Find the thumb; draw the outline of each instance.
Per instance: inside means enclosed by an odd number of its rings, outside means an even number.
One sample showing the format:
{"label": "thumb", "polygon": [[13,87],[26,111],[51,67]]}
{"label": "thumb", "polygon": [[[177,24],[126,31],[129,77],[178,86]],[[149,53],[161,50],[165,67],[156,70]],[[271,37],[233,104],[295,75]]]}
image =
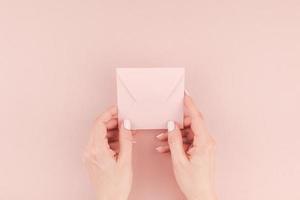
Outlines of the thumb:
{"label": "thumb", "polygon": [[130,129],[131,129],[131,122],[128,120],[124,120],[120,127],[119,132],[119,136],[120,150],[119,154],[118,161],[122,163],[130,163],[132,159],[132,133]]}
{"label": "thumb", "polygon": [[168,121],[167,125],[168,129],[168,141],[171,154],[171,155],[173,162],[179,162],[183,163],[188,161],[187,158],[186,154],[183,147],[182,135],[180,130],[176,124],[175,125],[174,121]]}

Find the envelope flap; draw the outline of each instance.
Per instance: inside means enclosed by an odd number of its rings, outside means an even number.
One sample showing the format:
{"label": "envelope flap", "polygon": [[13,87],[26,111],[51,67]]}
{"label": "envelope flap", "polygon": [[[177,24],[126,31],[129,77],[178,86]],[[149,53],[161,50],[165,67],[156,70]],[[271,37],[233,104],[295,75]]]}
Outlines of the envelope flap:
{"label": "envelope flap", "polygon": [[183,88],[184,74],[184,68],[117,68],[117,74],[118,82],[123,85],[126,89],[130,96],[136,101],[150,102],[165,101],[169,99],[173,95],[180,82]]}

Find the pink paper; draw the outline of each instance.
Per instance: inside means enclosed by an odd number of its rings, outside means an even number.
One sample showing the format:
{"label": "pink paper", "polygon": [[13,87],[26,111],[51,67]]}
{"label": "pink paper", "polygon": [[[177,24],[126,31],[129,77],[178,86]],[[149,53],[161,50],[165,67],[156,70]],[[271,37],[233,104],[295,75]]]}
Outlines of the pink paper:
{"label": "pink paper", "polygon": [[133,130],[140,129],[166,129],[166,124],[168,120],[176,121],[182,128],[183,122],[183,108],[184,86],[184,76],[185,72],[184,68],[119,68],[116,70],[117,82],[118,110],[120,120],[129,119],[131,122],[131,127]]}

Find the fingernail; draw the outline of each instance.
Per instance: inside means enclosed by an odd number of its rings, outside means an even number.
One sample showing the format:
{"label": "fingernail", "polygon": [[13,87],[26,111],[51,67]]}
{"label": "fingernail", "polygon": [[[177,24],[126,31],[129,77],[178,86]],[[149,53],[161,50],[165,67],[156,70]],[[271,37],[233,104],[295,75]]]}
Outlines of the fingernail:
{"label": "fingernail", "polygon": [[168,132],[174,131],[173,130],[175,129],[175,125],[174,121],[169,121],[167,122],[167,126]]}
{"label": "fingernail", "polygon": [[160,133],[160,134],[155,137],[159,139],[160,139],[164,134],[165,133]]}
{"label": "fingernail", "polygon": [[186,88],[184,91],[187,96],[190,96],[190,94],[187,90]]}
{"label": "fingernail", "polygon": [[157,151],[161,153],[163,151],[163,147],[161,146],[157,147],[156,146],[156,151]]}
{"label": "fingernail", "polygon": [[130,130],[131,130],[131,124],[130,120],[126,120],[128,119],[124,120],[123,124],[125,129]]}

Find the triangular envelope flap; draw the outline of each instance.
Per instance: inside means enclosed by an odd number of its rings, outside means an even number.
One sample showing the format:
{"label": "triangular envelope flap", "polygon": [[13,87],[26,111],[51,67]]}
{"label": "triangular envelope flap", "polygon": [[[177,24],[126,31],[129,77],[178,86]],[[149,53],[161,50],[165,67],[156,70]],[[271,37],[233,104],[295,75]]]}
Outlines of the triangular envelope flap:
{"label": "triangular envelope flap", "polygon": [[117,77],[127,90],[134,99],[136,101],[152,102],[161,101],[165,101],[168,97],[172,95],[178,84],[183,81],[184,75],[184,68],[117,68]]}

